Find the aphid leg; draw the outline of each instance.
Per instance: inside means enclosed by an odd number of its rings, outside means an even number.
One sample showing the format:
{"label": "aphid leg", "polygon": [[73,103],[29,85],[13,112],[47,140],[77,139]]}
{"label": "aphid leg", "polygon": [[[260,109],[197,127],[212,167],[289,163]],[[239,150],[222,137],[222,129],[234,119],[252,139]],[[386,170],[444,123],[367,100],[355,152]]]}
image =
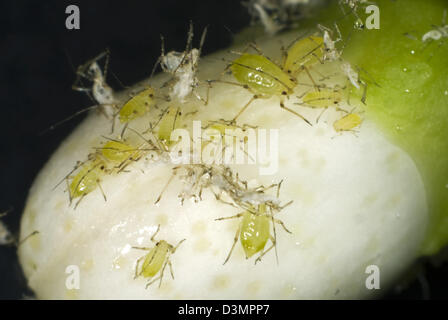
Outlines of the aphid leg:
{"label": "aphid leg", "polygon": [[167,261],[170,271],[171,276],[173,280],[175,279],[174,276],[172,264],[170,260],[168,258]]}
{"label": "aphid leg", "polygon": [[[140,264],[142,260],[146,258],[146,255],[139,257],[138,260],[136,262],[135,270],[134,279],[136,279],[142,274],[143,270],[138,271],[139,269]],[[131,247],[135,249],[146,250],[150,250],[147,248],[145,248]]]}
{"label": "aphid leg", "polygon": [[100,181],[98,178],[96,182],[103,196],[105,202],[107,202],[107,198],[102,187],[100,183]]}
{"label": "aphid leg", "polygon": [[277,223],[277,224],[281,225],[284,230],[289,233],[292,234],[292,232],[287,229],[283,221],[279,220],[280,219],[273,218],[273,222]]}
{"label": "aphid leg", "polygon": [[241,228],[241,223],[240,223],[235,235],[233,244],[223,264],[224,266],[227,263],[230,258],[232,253],[239,238],[239,236]]}
{"label": "aphid leg", "polygon": [[317,118],[316,119],[316,125],[318,123],[321,117],[325,112],[328,108],[324,108]]}
{"label": "aphid leg", "polygon": [[254,100],[258,99],[258,96],[256,95],[254,95],[246,104],[238,113],[231,121],[232,123],[236,123],[237,118],[245,111]]}
{"label": "aphid leg", "polygon": [[76,203],[74,209],[75,210],[78,206],[82,200],[83,200],[86,195],[87,194],[82,194],[80,198]]}
{"label": "aphid leg", "polygon": [[210,81],[206,81],[207,85],[206,97],[205,99],[198,94],[194,89],[192,91],[196,98],[204,103],[205,107],[206,106],[208,105],[209,97],[209,93],[211,86]]}
{"label": "aphid leg", "polygon": [[243,213],[239,213],[241,214],[233,215],[235,216],[223,217],[215,219],[215,221],[219,221],[233,219],[239,218],[243,216]]}
{"label": "aphid leg", "polygon": [[67,186],[68,193],[69,199],[69,206],[71,206],[72,202],[73,198],[72,200],[72,197],[70,189],[70,185],[68,179],[68,178],[65,179]]}
{"label": "aphid leg", "polygon": [[301,66],[301,70],[304,70],[313,84],[313,86],[318,90],[316,91],[320,91],[319,87],[313,78],[309,70],[306,66]]}
{"label": "aphid leg", "polygon": [[[259,255],[255,261],[255,265],[256,264],[261,261],[262,257],[271,250],[275,247],[276,247],[276,241],[274,237],[270,236],[270,241],[271,239],[272,244],[269,248],[265,250]],[[278,256],[277,258],[277,264],[278,262]]]}
{"label": "aphid leg", "polygon": [[169,259],[166,259],[166,260],[161,270],[161,273],[159,279],[160,277],[159,282],[159,286],[158,286],[160,289],[161,285],[163,278],[164,272],[167,265],[168,264],[170,264],[171,266]]}
{"label": "aphid leg", "polygon": [[178,244],[174,247],[173,248],[171,251],[171,254],[174,254],[178,248],[186,239],[182,239],[182,240],[178,242]]}
{"label": "aphid leg", "polygon": [[289,108],[284,105],[283,101],[280,102],[280,107],[285,110],[288,111],[297,116],[303,120],[308,124],[311,126],[313,125],[306,119],[306,118],[295,111]]}
{"label": "aphid leg", "polygon": [[176,174],[174,171],[173,173],[162,190],[158,197],[154,203],[155,204],[157,204],[161,199],[163,194],[166,190]]}
{"label": "aphid leg", "polygon": [[161,280],[162,276],[161,274],[160,276],[155,278],[151,280],[147,283],[145,288],[148,289],[149,285],[150,286],[155,282],[159,280]]}
{"label": "aphid leg", "polygon": [[155,232],[150,239],[151,242],[156,242],[155,240],[155,236],[157,235],[160,230],[160,224],[159,224],[156,231]]}

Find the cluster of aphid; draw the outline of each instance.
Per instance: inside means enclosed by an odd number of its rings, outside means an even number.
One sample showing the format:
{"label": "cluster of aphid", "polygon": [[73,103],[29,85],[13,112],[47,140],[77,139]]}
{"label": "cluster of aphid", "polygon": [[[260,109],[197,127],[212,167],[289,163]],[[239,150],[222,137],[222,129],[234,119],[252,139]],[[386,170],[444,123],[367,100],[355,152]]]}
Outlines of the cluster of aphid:
{"label": "cluster of aphid", "polygon": [[[300,105],[325,110],[331,107],[348,114],[334,123],[335,131],[348,131],[360,125],[362,120],[359,115],[340,109],[339,105],[346,95],[347,87],[351,85],[357,89],[368,86],[347,62],[342,63],[342,71],[347,80],[347,85],[329,88],[323,84],[312,75],[314,66],[341,60],[342,49],[336,48],[336,43],[342,40],[338,28],[339,39],[332,40],[333,30],[320,26],[321,35],[312,35],[295,41],[283,51],[283,61],[279,65],[264,55],[255,44],[250,44],[246,49],[253,48],[257,53],[248,53],[244,50],[239,57],[229,63],[225,70],[237,81],[217,80],[200,81],[197,76],[198,66],[202,46],[205,40],[206,30],[202,34],[199,50],[192,47],[193,30],[191,25],[185,52],[170,51],[166,55],[162,44],[162,53],[156,65],[160,64],[163,71],[172,76],[160,89],[148,87],[133,95],[124,103],[120,103],[106,81],[108,52],[103,53],[78,68],[74,89],[92,93],[101,111],[112,118],[112,133],[117,119],[124,126],[117,138],[108,138],[90,154],[85,161],[77,163],[75,167],[57,186],[66,182],[70,203],[77,199],[75,208],[83,198],[98,187],[106,201],[106,196],[101,186],[101,179],[107,175],[119,174],[127,170],[128,166],[152,153],[163,158],[172,150],[171,134],[182,115],[180,106],[191,94],[206,105],[208,101],[208,91],[205,99],[195,91],[202,82],[209,89],[216,83],[240,86],[252,92],[253,96],[231,120],[210,121],[209,126],[224,134],[226,128],[247,128],[247,124],[237,124],[238,119],[254,100],[275,96],[280,98],[280,107],[312,125],[310,121],[294,110],[285,106],[284,101],[295,94],[294,90],[299,86],[298,76],[304,74],[311,82],[311,89],[300,97]],[[175,167],[172,175],[156,202],[160,201],[163,193],[175,176],[180,176],[186,186],[179,196],[183,200],[190,198],[200,202],[203,190],[207,189],[214,193],[217,200],[242,210],[240,214],[216,220],[241,219],[232,247],[224,263],[228,261],[239,238],[247,259],[260,252],[255,262],[260,261],[263,256],[276,246],[275,224],[279,224],[285,231],[289,232],[281,220],[273,216],[292,202],[280,206],[279,197],[280,183],[266,187],[260,186],[249,188],[247,182],[243,181],[226,166],[213,164],[189,164]],[[135,247],[149,252],[137,261],[134,275],[151,279],[148,285],[162,278],[167,265],[172,269],[169,258],[184,240],[174,246],[163,240],[153,240],[158,230],[150,240],[156,244],[151,248]],[[170,102],[170,106],[163,110],[159,118],[152,122],[146,131],[138,132],[128,125],[134,120],[142,117],[155,107],[159,99]],[[104,75],[99,66],[99,60],[106,57],[106,66]],[[80,86],[83,78],[92,81],[91,88]],[[270,196],[266,191],[277,188],[277,196]],[[269,239],[272,246],[264,249]],[[164,94],[165,89],[169,89],[168,94]],[[366,102],[364,92],[362,102]]]}

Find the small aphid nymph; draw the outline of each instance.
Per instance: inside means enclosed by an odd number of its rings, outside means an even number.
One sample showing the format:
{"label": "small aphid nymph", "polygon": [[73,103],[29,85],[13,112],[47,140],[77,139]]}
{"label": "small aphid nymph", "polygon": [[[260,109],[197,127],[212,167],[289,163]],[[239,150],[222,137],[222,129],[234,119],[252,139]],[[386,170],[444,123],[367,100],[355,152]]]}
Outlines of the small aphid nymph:
{"label": "small aphid nymph", "polygon": [[[159,288],[161,285],[165,269],[168,264],[172,278],[174,279],[174,276],[170,259],[170,255],[174,254],[177,249],[184,240],[186,239],[180,240],[176,246],[171,245],[166,240],[155,241],[155,237],[161,228],[158,224],[158,228],[151,238],[151,242],[155,243],[154,247],[149,248],[147,247],[132,247],[135,249],[147,251],[149,252],[136,261],[134,280],[135,279],[141,276],[145,278],[150,278],[148,283],[146,285],[147,288],[159,279]],[[155,277],[158,273],[159,277]]]}
{"label": "small aphid nymph", "polygon": [[359,114],[353,113],[349,113],[349,114],[338,120],[333,123],[333,126],[336,132],[350,131],[362,124],[362,119]]}

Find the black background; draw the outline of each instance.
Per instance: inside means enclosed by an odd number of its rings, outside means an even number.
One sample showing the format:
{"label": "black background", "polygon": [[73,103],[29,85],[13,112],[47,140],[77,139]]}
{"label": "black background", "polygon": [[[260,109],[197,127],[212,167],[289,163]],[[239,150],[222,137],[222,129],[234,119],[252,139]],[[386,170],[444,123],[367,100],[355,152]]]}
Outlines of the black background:
{"label": "black background", "polygon": [[[70,90],[75,77],[73,67],[83,63],[108,47],[111,52],[110,69],[126,86],[148,77],[160,52],[160,33],[165,36],[167,50],[182,51],[185,45],[189,21],[193,20],[196,33],[196,43],[204,27],[209,25],[209,32],[202,53],[206,54],[228,46],[233,38],[228,29],[236,32],[248,25],[250,18],[246,10],[238,0],[217,0],[73,1],[52,0],[34,1],[21,1],[5,0],[0,3],[0,113],[1,122],[0,133],[0,212],[12,207],[13,211],[3,220],[14,232],[18,231],[20,218],[29,188],[38,172],[61,142],[83,118],[83,115],[43,135],[39,134],[53,124],[90,105],[91,101],[85,94]],[[18,299],[29,293],[18,263],[14,248],[0,247],[0,299]],[[447,298],[448,271],[446,266],[442,268],[429,267],[426,272],[432,298]],[[65,8],[71,4],[78,5],[81,13],[81,30],[66,30],[65,25]],[[386,297],[391,299],[408,298],[422,299],[422,291],[419,282],[414,282],[400,294],[391,293]],[[120,84],[111,78],[109,82],[116,89],[120,89]]]}

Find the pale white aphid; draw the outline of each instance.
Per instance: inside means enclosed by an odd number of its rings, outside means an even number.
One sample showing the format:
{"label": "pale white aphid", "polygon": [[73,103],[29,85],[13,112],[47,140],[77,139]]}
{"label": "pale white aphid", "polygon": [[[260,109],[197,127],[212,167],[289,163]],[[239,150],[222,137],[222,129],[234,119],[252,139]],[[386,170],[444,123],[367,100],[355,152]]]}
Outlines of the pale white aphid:
{"label": "pale white aphid", "polygon": [[446,23],[446,18],[447,12],[445,9],[443,16],[442,25],[440,26],[435,26],[435,29],[429,31],[422,36],[422,41],[425,42],[430,40],[431,39],[436,41],[441,39],[442,38],[448,38],[448,26]]}
{"label": "pale white aphid", "polygon": [[[113,115],[117,101],[115,98],[113,89],[106,83],[107,67],[109,52],[105,51],[96,57],[79,66],[76,72],[77,78],[72,88],[77,91],[90,92],[92,93],[93,97],[98,104],[107,115]],[[92,87],[90,88],[77,85],[82,82],[82,77],[92,82]],[[98,61],[104,57],[106,57],[106,65],[104,75],[98,63]]]}
{"label": "pale white aphid", "polygon": [[309,4],[309,0],[251,0],[244,3],[243,4],[248,7],[249,13],[253,18],[259,18],[267,34],[274,35],[286,27],[294,19],[292,18],[299,15],[298,5]]}
{"label": "pale white aphid", "polygon": [[191,23],[188,35],[186,49],[182,52],[171,51],[165,54],[163,36],[162,39],[162,53],[156,65],[156,67],[159,62],[163,71],[172,75],[172,79],[168,83],[170,86],[170,99],[173,100],[177,99],[181,102],[185,102],[186,98],[192,93],[200,100],[207,104],[207,100],[198,95],[195,90],[199,85],[199,79],[197,78],[198,64],[206,34],[207,28],[204,29],[201,39],[199,49],[192,48],[193,30],[193,26]]}
{"label": "pale white aphid", "polygon": [[341,68],[342,72],[344,73],[352,85],[358,89],[360,89],[359,83],[360,83],[359,77],[359,73],[352,68],[351,64],[345,61],[343,63],[342,61]]}
{"label": "pale white aphid", "polygon": [[276,23],[268,14],[262,6],[258,3],[253,3],[253,7],[256,11],[257,12],[261,22],[263,25],[267,34],[273,35],[284,28],[283,24]]}

